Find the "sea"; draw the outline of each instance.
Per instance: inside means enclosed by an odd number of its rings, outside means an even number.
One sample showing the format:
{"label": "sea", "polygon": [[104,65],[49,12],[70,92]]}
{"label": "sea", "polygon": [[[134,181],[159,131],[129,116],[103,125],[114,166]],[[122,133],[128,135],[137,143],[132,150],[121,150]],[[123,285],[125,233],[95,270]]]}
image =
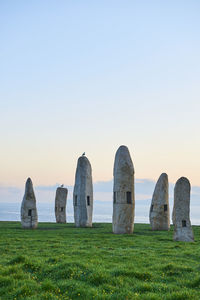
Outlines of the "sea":
{"label": "sea", "polygon": [[[112,202],[108,201],[97,201],[96,205],[94,205],[93,222],[102,223],[112,223]],[[14,203],[7,203],[3,202],[5,203],[0,203],[0,221],[20,221],[20,210],[21,204],[20,202]],[[38,222],[55,222],[54,203],[52,202],[48,203],[37,203],[38,217]],[[149,205],[145,204],[136,206],[135,213],[135,223],[149,223]],[[191,221],[192,225],[200,225],[199,211],[199,207],[192,206],[191,209]],[[67,207],[67,223],[73,223],[74,221],[72,201]]]}

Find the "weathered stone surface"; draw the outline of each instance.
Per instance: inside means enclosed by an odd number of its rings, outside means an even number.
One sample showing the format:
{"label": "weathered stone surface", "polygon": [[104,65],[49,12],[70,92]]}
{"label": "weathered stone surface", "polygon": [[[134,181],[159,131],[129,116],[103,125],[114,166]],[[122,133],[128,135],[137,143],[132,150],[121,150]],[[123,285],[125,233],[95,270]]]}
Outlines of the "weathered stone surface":
{"label": "weathered stone surface", "polygon": [[174,207],[173,211],[174,225],[174,240],[177,241],[193,242],[194,240],[193,232],[190,220],[190,189],[191,191],[190,183],[188,179],[184,177],[181,177],[176,183],[174,190]]}
{"label": "weathered stone surface", "polygon": [[67,188],[59,187],[58,187],[56,191],[55,204],[55,212],[56,222],[59,223],[66,223],[66,210],[67,196],[68,192]]}
{"label": "weathered stone surface", "polygon": [[91,165],[87,157],[83,155],[78,159],[78,160],[75,179],[75,184],[73,194],[74,215],[75,223],[76,227],[92,227],[93,202],[93,191],[92,174],[92,170]]}
{"label": "weathered stone surface", "polygon": [[113,229],[113,233],[118,234],[132,233],[134,226],[134,210],[135,206],[134,187],[134,168],[130,154],[128,148],[125,146],[120,146],[116,153],[115,158],[113,174],[114,178],[113,195],[113,219],[112,223]]}
{"label": "weathered stone surface", "polygon": [[33,229],[37,228],[38,222],[38,218],[36,204],[36,200],[33,188],[33,186],[32,182],[30,178],[28,178],[26,182],[25,191],[21,206],[21,223],[23,228],[32,229]]}
{"label": "weathered stone surface", "polygon": [[173,205],[172,216],[172,222],[174,226],[175,224],[175,220],[174,211],[174,207]]}
{"label": "weathered stone surface", "polygon": [[150,223],[152,228],[152,230],[169,230],[170,228],[170,219],[169,206],[168,185],[168,177],[166,173],[162,173],[159,178],[156,184],[153,195],[149,214]]}

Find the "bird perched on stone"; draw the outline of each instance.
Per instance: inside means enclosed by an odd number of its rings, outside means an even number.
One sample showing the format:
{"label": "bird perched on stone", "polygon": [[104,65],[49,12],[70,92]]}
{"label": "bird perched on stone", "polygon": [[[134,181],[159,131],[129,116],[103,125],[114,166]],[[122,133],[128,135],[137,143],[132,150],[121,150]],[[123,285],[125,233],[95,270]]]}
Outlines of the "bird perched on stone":
{"label": "bird perched on stone", "polygon": [[85,152],[81,155],[84,156],[85,156]]}
{"label": "bird perched on stone", "polygon": [[64,184],[62,184],[61,187],[64,187]]}

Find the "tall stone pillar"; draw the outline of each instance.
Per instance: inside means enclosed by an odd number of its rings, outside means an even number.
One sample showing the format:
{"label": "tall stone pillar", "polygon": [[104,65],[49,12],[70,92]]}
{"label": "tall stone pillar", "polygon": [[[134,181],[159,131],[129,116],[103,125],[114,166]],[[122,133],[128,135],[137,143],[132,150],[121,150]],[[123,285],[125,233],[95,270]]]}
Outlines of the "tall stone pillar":
{"label": "tall stone pillar", "polygon": [[153,231],[154,230],[169,230],[170,228],[170,216],[169,209],[168,182],[168,177],[166,173],[162,173],[159,178],[156,184],[152,199],[149,215],[150,223]]}
{"label": "tall stone pillar", "polygon": [[92,227],[93,202],[93,191],[92,174],[92,170],[91,165],[87,157],[83,155],[82,155],[78,160],[76,171],[75,180],[75,184],[73,194],[74,215],[75,223],[76,227]]}
{"label": "tall stone pillar", "polygon": [[190,183],[188,179],[184,177],[181,177],[176,183],[174,190],[174,207],[173,211],[174,227],[174,240],[177,241],[193,242],[194,240],[193,232],[190,220],[190,189],[191,191]]}
{"label": "tall stone pillar", "polygon": [[22,201],[21,208],[21,223],[23,228],[29,229],[33,229],[37,228],[38,222],[38,217],[36,205],[36,200],[33,188],[33,186],[32,182],[30,178],[28,178],[26,182],[25,189],[25,193]]}
{"label": "tall stone pillar", "polygon": [[66,223],[66,210],[67,196],[68,192],[67,188],[59,187],[58,187],[56,191],[55,204],[55,212],[56,222],[59,223]]}
{"label": "tall stone pillar", "polygon": [[133,232],[134,224],[134,211],[135,207],[134,186],[134,168],[130,154],[128,148],[125,146],[120,146],[116,153],[115,158],[113,176],[114,176],[113,197],[113,220],[112,218],[113,233],[118,234],[123,234],[127,233],[129,234]]}

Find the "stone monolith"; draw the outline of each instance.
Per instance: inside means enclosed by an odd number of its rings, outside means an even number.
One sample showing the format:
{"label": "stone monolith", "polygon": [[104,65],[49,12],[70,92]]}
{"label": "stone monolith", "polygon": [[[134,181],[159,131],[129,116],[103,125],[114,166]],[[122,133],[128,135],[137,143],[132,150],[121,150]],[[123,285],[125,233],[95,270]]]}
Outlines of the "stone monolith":
{"label": "stone monolith", "polygon": [[162,173],[159,178],[156,184],[154,191],[150,208],[149,217],[152,230],[169,230],[170,228],[170,216],[169,209],[168,182],[168,176],[166,173]]}
{"label": "stone monolith", "polygon": [[23,228],[32,229],[33,229],[37,228],[38,222],[38,218],[36,204],[36,200],[33,188],[33,186],[32,182],[30,178],[28,178],[26,182],[25,189],[25,193],[22,201],[21,208],[21,223]]}
{"label": "stone monolith", "polygon": [[193,242],[194,240],[193,232],[190,220],[190,189],[191,189],[189,180],[185,177],[181,177],[176,183],[174,190],[174,207],[173,211],[174,225],[174,240],[177,241]]}
{"label": "stone monolith", "polygon": [[93,191],[92,174],[92,170],[91,165],[87,157],[83,155],[82,155],[78,160],[76,171],[75,180],[75,184],[73,194],[74,215],[75,223],[76,227],[92,227],[93,202]]}
{"label": "stone monolith", "polygon": [[55,212],[56,222],[59,223],[66,223],[66,210],[67,196],[68,192],[67,188],[62,187],[58,187],[56,191],[55,204]]}
{"label": "stone monolith", "polygon": [[128,148],[125,146],[120,146],[116,153],[115,157],[113,174],[114,178],[113,195],[113,217],[112,219],[113,233],[118,234],[123,234],[127,233],[129,234],[133,232],[134,224],[134,211],[135,207],[134,186],[134,168],[130,154]]}
{"label": "stone monolith", "polygon": [[175,225],[175,219],[174,212],[174,208],[173,206],[172,215],[172,224]]}

